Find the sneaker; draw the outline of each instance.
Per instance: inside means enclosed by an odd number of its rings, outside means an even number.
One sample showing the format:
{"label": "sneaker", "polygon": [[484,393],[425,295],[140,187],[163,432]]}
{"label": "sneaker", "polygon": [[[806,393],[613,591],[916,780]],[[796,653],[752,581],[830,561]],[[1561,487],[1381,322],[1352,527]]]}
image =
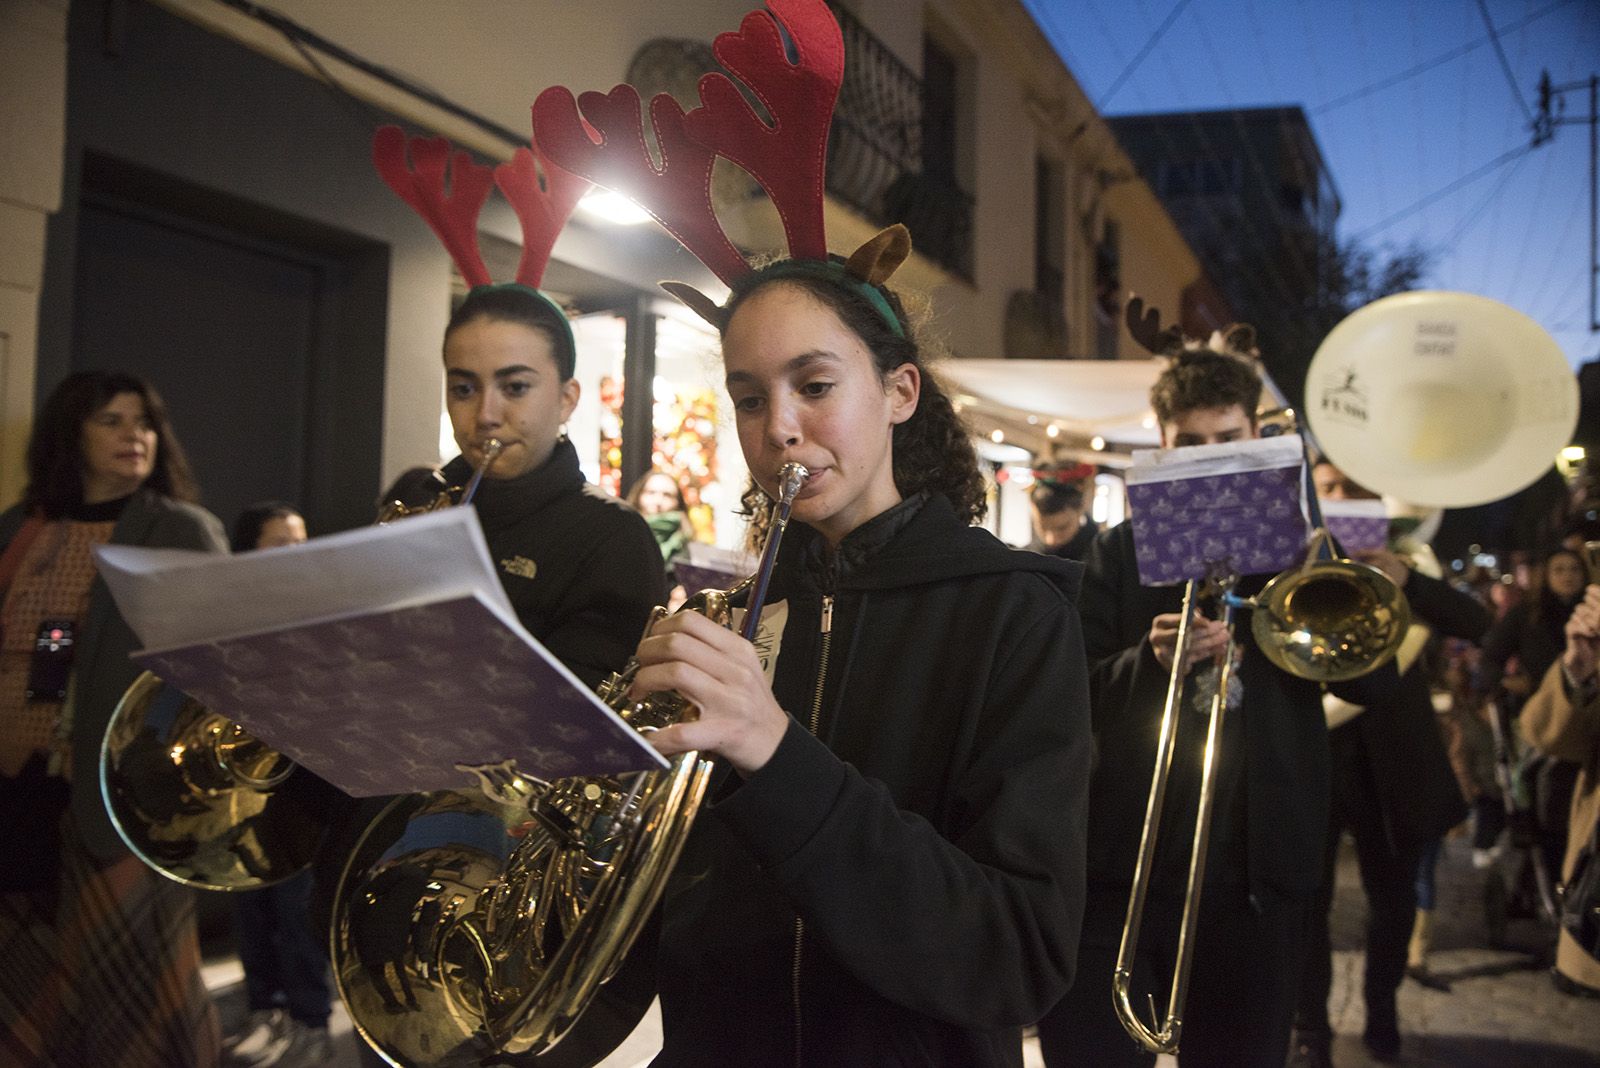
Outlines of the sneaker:
{"label": "sneaker", "polygon": [[257,1058],[251,1062],[250,1068],[319,1068],[332,1060],[331,1040],[327,1026],[312,1026],[290,1019],[276,1040]]}
{"label": "sneaker", "polygon": [[253,1009],[240,1028],[225,1038],[222,1045],[226,1065],[242,1065],[250,1063],[264,1051],[279,1035],[288,1019],[281,1009]]}
{"label": "sneaker", "polygon": [[1332,1068],[1331,1050],[1332,1036],[1330,1032],[1322,1031],[1309,1031],[1297,1029],[1294,1033],[1291,1053],[1286,1064],[1286,1068]]}

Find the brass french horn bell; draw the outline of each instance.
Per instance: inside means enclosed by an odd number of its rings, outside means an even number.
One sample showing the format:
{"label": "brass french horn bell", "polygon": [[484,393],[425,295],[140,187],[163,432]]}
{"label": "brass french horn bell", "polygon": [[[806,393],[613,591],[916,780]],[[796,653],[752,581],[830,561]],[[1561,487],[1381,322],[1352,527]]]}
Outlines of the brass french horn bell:
{"label": "brass french horn bell", "polygon": [[[649,976],[630,966],[628,955],[659,900],[707,790],[712,762],[697,752],[675,756],[669,769],[619,777],[569,778],[547,783],[517,774],[485,783],[479,792],[439,792],[397,799],[369,826],[347,862],[336,893],[331,952],[336,983],[360,1035],[390,1063],[411,1068],[474,1068],[484,1064],[543,1066],[591,1065],[607,1056],[637,1024],[655,992]],[[678,611],[698,611],[724,627],[733,624],[733,598],[745,594],[744,638],[753,639],[790,507],[805,477],[805,468],[790,463],[780,475],[781,495],[757,572],[731,590],[699,593]],[[690,718],[694,709],[675,693],[654,693],[639,701],[627,696],[639,665],[632,663],[600,686],[599,697],[631,725],[646,733]]]}

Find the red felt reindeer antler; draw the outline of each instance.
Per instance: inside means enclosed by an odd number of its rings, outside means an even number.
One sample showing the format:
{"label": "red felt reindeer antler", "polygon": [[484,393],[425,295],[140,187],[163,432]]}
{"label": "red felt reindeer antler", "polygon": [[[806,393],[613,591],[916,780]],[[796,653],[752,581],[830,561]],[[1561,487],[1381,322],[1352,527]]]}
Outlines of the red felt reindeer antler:
{"label": "red felt reindeer antler", "polygon": [[[761,9],[744,16],[739,32],[719,34],[712,47],[718,60],[753,92],[773,118],[771,126],[761,119],[730,80],[719,73],[706,74],[699,83],[702,105],[685,116],[685,127],[694,138],[745,169],[764,187],[781,216],[792,257],[825,261],[828,252],[823,222],[824,178],[827,140],[832,113],[843,78],[844,50],[841,30],[823,0],[769,0],[770,12]],[[793,43],[798,62],[789,62],[778,21]]]}
{"label": "red felt reindeer antler", "polygon": [[[382,178],[434,231],[470,287],[491,283],[478,246],[476,222],[492,186],[493,176],[490,168],[476,163],[464,150],[452,153],[450,143],[442,138],[407,138],[401,128],[390,125],[376,131],[373,142],[373,160]],[[406,159],[408,146],[414,167]]]}
{"label": "red felt reindeer antler", "polygon": [[[650,113],[662,159],[659,169],[654,165],[644,138],[638,92],[624,83],[606,93],[584,92],[576,101],[566,87],[551,87],[540,93],[533,106],[534,136],[541,150],[560,167],[620,192],[638,202],[721,279],[728,283],[750,270],[741,253],[729,241],[715,217],[710,195],[710,182],[715,153],[686,134],[682,109],[668,94],[659,94],[651,101]],[[586,131],[584,120],[601,136],[598,142]]]}
{"label": "red felt reindeer antler", "polygon": [[[711,73],[700,80],[701,105],[686,115],[671,97],[661,93],[651,101],[650,112],[662,158],[661,168],[655,167],[644,139],[637,90],[621,84],[606,94],[587,92],[576,99],[563,86],[544,90],[534,104],[534,126],[539,146],[562,167],[632,197],[727,284],[751,270],[716,219],[709,189],[715,157],[720,154],[747,170],[764,187],[780,213],[793,258],[823,260],[828,256],[823,223],[824,172],[827,135],[832,111],[843,76],[844,54],[841,30],[823,0],[770,0],[770,9],[747,14],[739,32],[720,35],[713,46],[716,57],[756,95],[772,118],[771,126],[761,119],[726,76]],[[788,59],[779,21],[794,45],[797,63]],[[582,130],[579,111],[601,135],[598,142]]]}
{"label": "red felt reindeer antler", "polygon": [[[532,150],[525,147],[517,149],[511,161],[494,168],[494,181],[519,217],[523,236],[523,247],[515,281],[531,288],[538,289],[558,235],[580,199],[592,187],[590,182],[555,165],[548,159],[535,140]],[[535,152],[544,175],[543,187],[535,166]]]}

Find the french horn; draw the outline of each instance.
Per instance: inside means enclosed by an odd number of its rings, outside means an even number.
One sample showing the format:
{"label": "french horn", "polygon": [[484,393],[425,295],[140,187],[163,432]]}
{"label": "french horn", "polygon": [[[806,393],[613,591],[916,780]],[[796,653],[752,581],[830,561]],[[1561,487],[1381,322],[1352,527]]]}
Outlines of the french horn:
{"label": "french horn", "polygon": [[[488,1064],[589,1065],[603,1058],[633,1029],[655,993],[652,981],[624,962],[652,915],[706,793],[713,765],[702,753],[675,756],[669,769],[620,777],[572,778],[546,783],[519,774],[485,777],[478,792],[441,792],[398,798],[369,825],[346,864],[336,893],[331,938],[335,980],[358,1031],[389,1063],[410,1068],[453,1068]],[[734,623],[733,601],[744,595],[743,637],[753,640],[780,541],[806,469],[789,463],[780,475],[781,492],[757,572],[731,590],[698,593],[678,611],[699,611],[723,627]],[[674,692],[629,698],[637,661],[602,683],[598,696],[634,727],[646,733],[694,717],[694,708]]]}

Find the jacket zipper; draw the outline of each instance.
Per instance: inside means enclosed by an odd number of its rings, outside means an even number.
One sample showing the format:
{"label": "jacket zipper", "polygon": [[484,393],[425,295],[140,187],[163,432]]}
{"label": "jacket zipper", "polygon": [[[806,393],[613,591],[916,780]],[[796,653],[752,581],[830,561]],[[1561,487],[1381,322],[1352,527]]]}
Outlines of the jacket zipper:
{"label": "jacket zipper", "polygon": [[[834,597],[830,594],[823,596],[821,616],[821,647],[817,679],[807,727],[814,736],[818,734],[820,726],[820,717],[831,643],[831,628]],[[792,996],[795,1030],[795,1068],[802,1068],[801,1017],[801,956],[804,931],[804,920],[797,915],[795,922],[795,932],[792,977]]]}

